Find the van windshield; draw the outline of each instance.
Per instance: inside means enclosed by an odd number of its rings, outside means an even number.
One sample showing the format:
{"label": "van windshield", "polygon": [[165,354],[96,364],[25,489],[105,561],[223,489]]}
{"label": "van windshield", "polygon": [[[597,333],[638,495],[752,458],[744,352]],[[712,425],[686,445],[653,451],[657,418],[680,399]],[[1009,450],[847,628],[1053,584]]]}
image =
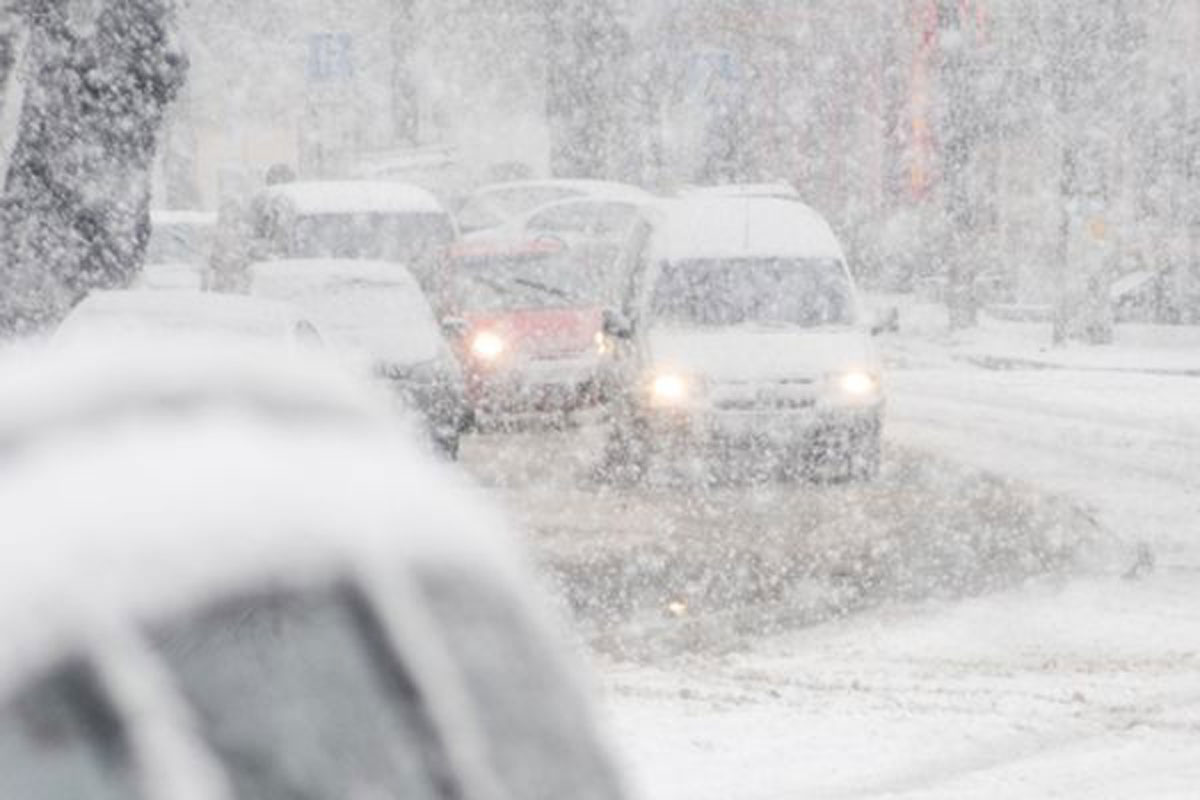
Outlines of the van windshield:
{"label": "van windshield", "polygon": [[852,288],[843,265],[835,259],[730,259],[726,260],[698,260],[665,264],[655,286],[652,302],[653,317],[667,325],[714,327],[751,324],[815,327],[852,324],[856,321]]}

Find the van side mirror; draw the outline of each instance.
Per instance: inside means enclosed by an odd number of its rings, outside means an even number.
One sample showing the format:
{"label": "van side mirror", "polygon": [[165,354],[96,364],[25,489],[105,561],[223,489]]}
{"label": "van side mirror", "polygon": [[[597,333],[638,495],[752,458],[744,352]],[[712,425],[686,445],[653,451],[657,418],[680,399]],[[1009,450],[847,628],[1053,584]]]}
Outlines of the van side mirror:
{"label": "van side mirror", "polygon": [[879,336],[891,333],[898,333],[900,329],[900,315],[898,307],[890,307],[874,313],[871,325],[871,332],[872,336]]}
{"label": "van side mirror", "polygon": [[626,340],[632,338],[634,331],[633,323],[622,313],[613,309],[605,309],[603,316],[603,333],[612,338]]}

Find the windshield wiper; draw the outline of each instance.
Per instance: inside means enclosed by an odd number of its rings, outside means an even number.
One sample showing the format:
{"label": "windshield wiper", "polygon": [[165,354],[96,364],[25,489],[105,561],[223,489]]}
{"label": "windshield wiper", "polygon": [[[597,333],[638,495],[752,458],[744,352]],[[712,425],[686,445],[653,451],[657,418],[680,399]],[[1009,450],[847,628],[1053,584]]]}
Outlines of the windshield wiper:
{"label": "windshield wiper", "polygon": [[486,286],[501,296],[508,296],[507,286],[497,281],[485,277],[481,275],[473,275],[469,278],[475,282],[482,284]]}
{"label": "windshield wiper", "polygon": [[564,290],[535,281],[521,278],[514,278],[512,282],[518,285],[533,289],[566,300],[573,301],[577,299]]}

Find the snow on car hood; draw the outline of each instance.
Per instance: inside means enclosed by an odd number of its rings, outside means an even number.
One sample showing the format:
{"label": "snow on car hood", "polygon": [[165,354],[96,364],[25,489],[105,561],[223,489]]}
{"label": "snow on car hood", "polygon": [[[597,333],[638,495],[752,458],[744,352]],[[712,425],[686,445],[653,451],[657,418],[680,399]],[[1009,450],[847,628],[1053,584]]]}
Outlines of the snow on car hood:
{"label": "snow on car hood", "polygon": [[713,330],[662,328],[652,330],[649,337],[650,356],[654,363],[695,373],[716,382],[766,382],[802,378],[816,378],[828,373],[855,368],[873,368],[877,366],[877,357],[868,333],[858,328],[786,329],[746,326]]}

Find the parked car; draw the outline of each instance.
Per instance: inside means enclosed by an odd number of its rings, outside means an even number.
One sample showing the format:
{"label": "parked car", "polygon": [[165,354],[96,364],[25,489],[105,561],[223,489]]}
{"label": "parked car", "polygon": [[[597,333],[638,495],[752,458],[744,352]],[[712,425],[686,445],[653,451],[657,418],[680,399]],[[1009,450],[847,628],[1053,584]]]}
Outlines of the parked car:
{"label": "parked car", "polygon": [[147,247],[144,266],[137,282],[139,288],[170,290],[197,290],[201,288],[211,252],[217,221],[216,214],[197,211],[174,211],[156,210],[151,212],[151,235]]}
{"label": "parked car", "polygon": [[637,187],[621,183],[586,180],[562,180],[521,181],[486,185],[476,190],[457,215],[458,226],[464,235],[500,227],[549,204],[570,199],[587,198],[620,201],[638,204],[653,201],[653,195]]}
{"label": "parked car", "polygon": [[318,326],[300,310],[287,304],[239,296],[183,291],[129,290],[94,292],[78,304],[61,324],[53,337],[60,344],[114,340],[123,345],[129,340],[186,339],[229,339],[265,347],[301,351],[324,348],[324,338]]}
{"label": "parked car", "polygon": [[420,286],[402,265],[365,261],[272,261],[255,265],[250,269],[253,296],[291,303],[316,319],[333,346],[361,364],[371,374],[385,382],[403,406],[420,414],[437,449],[451,457],[457,457],[460,438],[469,421],[462,371]]}
{"label": "parked car", "polygon": [[459,352],[467,377],[467,398],[480,423],[560,420],[564,416],[596,406],[605,397],[605,363],[610,356],[601,333],[603,310],[617,295],[616,248],[572,250],[555,241],[537,241],[514,244],[464,244],[452,251],[449,273],[451,325],[460,328]]}
{"label": "parked car", "polygon": [[458,234],[452,217],[431,192],[415,186],[398,183],[361,181],[357,182],[301,182],[276,185],[266,189],[253,203],[255,251],[261,260],[336,259],[378,260],[405,264],[427,292],[434,289],[445,248],[455,241]]}
{"label": "parked car", "polygon": [[131,353],[68,351],[7,367],[0,391],[0,490],[4,511],[0,598],[0,796],[13,799],[222,800],[321,798],[491,798],[620,800],[625,790],[599,733],[572,656],[556,638],[506,533],[476,492],[409,447],[387,419],[343,376],[229,349],[146,348]]}
{"label": "parked car", "polygon": [[609,463],[643,476],[659,458],[675,464],[696,452],[713,455],[747,449],[762,458],[775,457],[784,469],[833,471],[858,478],[871,478],[879,470],[884,394],[880,364],[871,341],[869,325],[839,243],[823,217],[797,201],[761,198],[728,199],[695,198],[677,201],[645,217],[632,234],[621,272],[630,276],[622,304],[606,313],[605,331],[614,352],[615,381],[620,388],[610,407],[612,422]]}

